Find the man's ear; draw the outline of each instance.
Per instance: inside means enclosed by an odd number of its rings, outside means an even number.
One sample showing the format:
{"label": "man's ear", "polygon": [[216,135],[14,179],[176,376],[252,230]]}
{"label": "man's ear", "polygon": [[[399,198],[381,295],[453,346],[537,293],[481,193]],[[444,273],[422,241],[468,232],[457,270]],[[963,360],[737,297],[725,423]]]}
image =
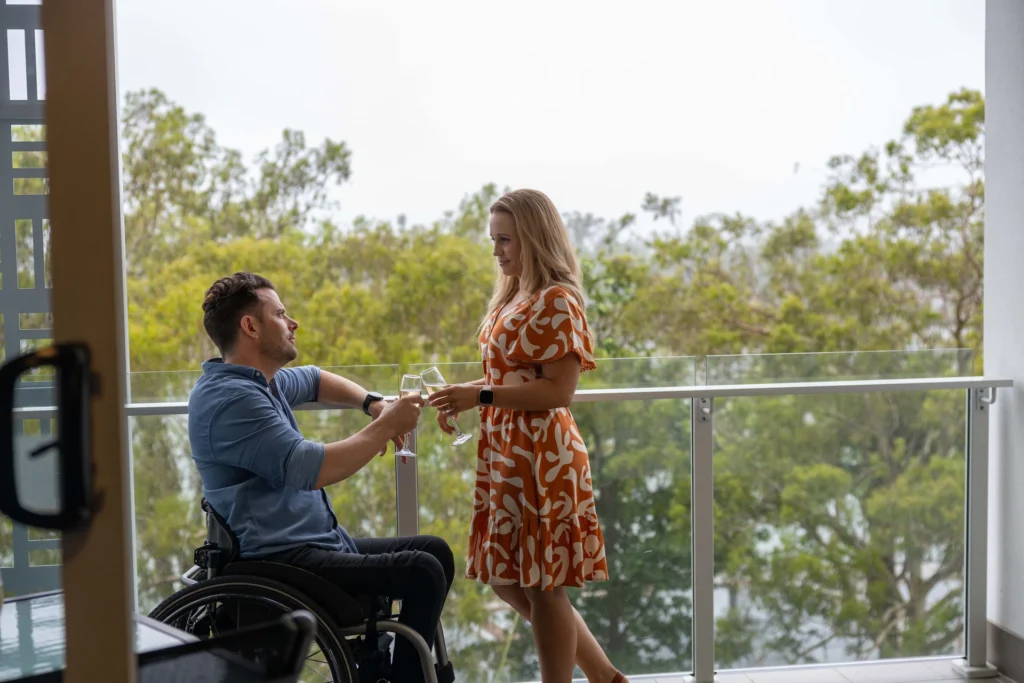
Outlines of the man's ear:
{"label": "man's ear", "polygon": [[254,316],[246,314],[241,317],[240,326],[242,333],[251,338],[256,338],[259,336],[259,332],[256,321]]}

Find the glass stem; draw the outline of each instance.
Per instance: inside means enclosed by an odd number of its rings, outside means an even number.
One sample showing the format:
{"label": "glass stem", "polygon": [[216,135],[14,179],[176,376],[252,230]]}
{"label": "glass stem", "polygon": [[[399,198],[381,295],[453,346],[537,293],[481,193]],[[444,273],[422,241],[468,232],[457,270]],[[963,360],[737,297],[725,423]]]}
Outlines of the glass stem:
{"label": "glass stem", "polygon": [[458,424],[456,419],[452,416],[448,416],[448,421],[449,425],[453,427],[456,431],[459,436],[465,436]]}

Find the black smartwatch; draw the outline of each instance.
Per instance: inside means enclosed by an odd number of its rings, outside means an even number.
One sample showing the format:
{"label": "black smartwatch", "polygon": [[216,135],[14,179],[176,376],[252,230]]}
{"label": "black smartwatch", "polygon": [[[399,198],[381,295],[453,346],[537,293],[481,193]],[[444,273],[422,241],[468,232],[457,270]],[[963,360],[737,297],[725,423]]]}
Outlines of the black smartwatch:
{"label": "black smartwatch", "polygon": [[489,387],[485,387],[480,390],[479,397],[479,401],[480,405],[485,406],[489,406],[493,405],[494,397],[493,390]]}
{"label": "black smartwatch", "polygon": [[369,408],[372,403],[383,400],[384,398],[382,394],[375,392],[368,392],[364,400],[362,408],[365,414],[370,415]]}

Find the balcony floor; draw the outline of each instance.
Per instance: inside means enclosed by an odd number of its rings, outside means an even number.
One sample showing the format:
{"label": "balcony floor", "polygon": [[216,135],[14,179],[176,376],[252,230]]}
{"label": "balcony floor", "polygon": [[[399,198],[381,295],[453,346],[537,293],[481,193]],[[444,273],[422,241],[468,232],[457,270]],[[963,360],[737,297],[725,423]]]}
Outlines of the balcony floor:
{"label": "balcony floor", "polygon": [[[800,667],[722,672],[716,676],[716,683],[950,683],[968,680],[955,672],[948,660],[930,660],[918,662],[871,663],[814,667]],[[629,679],[636,683],[684,683],[685,677],[674,675],[634,676]],[[1008,678],[1000,676],[995,678],[971,679],[977,683],[1015,683]]]}

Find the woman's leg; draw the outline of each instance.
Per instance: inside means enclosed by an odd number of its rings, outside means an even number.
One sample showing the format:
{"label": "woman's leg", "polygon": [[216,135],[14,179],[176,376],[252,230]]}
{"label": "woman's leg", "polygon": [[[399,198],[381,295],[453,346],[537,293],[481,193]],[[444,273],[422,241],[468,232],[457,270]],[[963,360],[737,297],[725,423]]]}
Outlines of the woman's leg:
{"label": "woman's leg", "polygon": [[591,683],[611,683],[617,671],[577,610],[573,607],[577,634],[576,659],[577,663]]}
{"label": "woman's leg", "polygon": [[576,658],[577,632],[577,625],[572,606],[564,588],[557,587],[552,590],[547,591],[536,588],[526,588],[526,594],[531,606],[531,623],[541,671],[542,683],[571,683]]}
{"label": "woman's leg", "polygon": [[[605,653],[587,626],[581,615],[573,608],[573,613],[577,634],[575,662],[583,671],[590,683],[609,683],[617,672]],[[531,621],[531,604],[524,588],[515,585],[501,586],[492,586],[496,595],[513,608],[527,621]]]}
{"label": "woman's leg", "polygon": [[530,618],[530,603],[525,593],[525,589],[517,585],[492,585],[491,587],[497,596],[503,601],[514,609],[525,619],[529,622]]}

